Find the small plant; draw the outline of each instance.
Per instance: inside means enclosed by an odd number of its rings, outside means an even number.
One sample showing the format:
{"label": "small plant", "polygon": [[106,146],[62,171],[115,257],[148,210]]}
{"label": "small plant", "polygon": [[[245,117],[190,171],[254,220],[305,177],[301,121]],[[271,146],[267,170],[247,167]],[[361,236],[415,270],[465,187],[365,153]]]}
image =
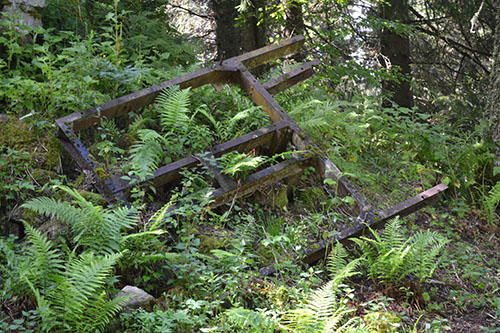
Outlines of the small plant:
{"label": "small plant", "polygon": [[422,284],[426,282],[433,274],[440,262],[437,258],[449,240],[437,233],[428,230],[424,232],[420,231],[406,239],[402,229],[402,223],[398,216],[387,223],[386,227],[381,236],[375,231],[370,229],[374,239],[363,237],[351,240],[360,246],[370,277],[377,283],[384,283],[388,288],[401,286],[404,280],[409,278],[409,276],[414,276],[417,280],[416,292],[419,297],[422,293]]}
{"label": "small plant", "polygon": [[486,195],[483,196],[483,207],[486,213],[487,217],[489,223],[493,225],[493,224],[498,223],[498,216],[495,211],[500,203],[500,182],[497,182]]}

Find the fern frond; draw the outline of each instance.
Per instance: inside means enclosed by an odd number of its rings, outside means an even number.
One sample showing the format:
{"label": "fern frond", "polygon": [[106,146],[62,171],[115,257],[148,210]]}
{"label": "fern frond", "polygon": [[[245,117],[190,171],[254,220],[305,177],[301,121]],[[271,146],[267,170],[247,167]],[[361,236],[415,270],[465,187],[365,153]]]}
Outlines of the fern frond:
{"label": "fern frond", "polygon": [[328,258],[327,265],[328,269],[330,272],[330,277],[334,285],[338,285],[342,283],[347,278],[360,274],[360,272],[356,271],[361,262],[361,259],[355,259],[347,263],[346,258],[348,257],[348,253],[339,241],[332,250]]}
{"label": "fern frond", "polygon": [[180,128],[183,132],[189,127],[190,119],[188,115],[189,111],[188,107],[190,103],[190,97],[191,93],[190,88],[180,90],[178,86],[173,86],[173,87],[163,90],[159,95],[156,100],[160,117],[160,123],[164,131],[170,131],[174,128]]}
{"label": "fern frond", "polygon": [[295,309],[287,313],[285,317],[285,326],[295,332],[334,332],[337,327],[342,321],[348,313],[352,312],[345,304],[337,299],[337,290],[334,281],[330,281],[322,287],[315,291],[310,295],[304,308],[299,309]]}
{"label": "fern frond", "polygon": [[266,332],[273,333],[278,329],[277,325],[273,320],[258,312],[242,308],[231,308],[224,312],[230,322],[237,325],[241,329],[248,330],[249,326],[255,332]]}
{"label": "fern frond", "polygon": [[23,275],[35,285],[40,286],[42,289],[54,282],[54,277],[61,275],[64,268],[61,250],[60,252],[53,243],[46,238],[40,231],[28,224],[24,223],[29,242],[32,244],[29,250],[33,256],[24,262],[23,267],[20,272]]}
{"label": "fern frond", "polygon": [[35,212],[52,218],[54,217],[70,225],[75,221],[79,220],[83,218],[81,211],[77,208],[73,207],[69,202],[64,202],[51,198],[43,197],[38,198],[33,198],[25,203],[20,207],[29,209]]}
{"label": "fern frond", "polygon": [[165,153],[163,150],[163,145],[166,140],[154,130],[143,129],[138,131],[140,142],[134,144],[130,150],[130,165],[136,176],[138,176],[141,181],[144,180],[151,175],[151,172],[158,168],[159,162],[165,157]]}
{"label": "fern frond", "polygon": [[483,206],[485,211],[487,215],[488,221],[493,224],[495,221],[496,209],[500,203],[500,182],[497,182],[483,199]]}
{"label": "fern frond", "polygon": [[202,114],[210,123],[213,127],[218,137],[221,137],[221,131],[222,133],[221,124],[209,113],[207,105],[204,104],[197,108],[190,120],[192,124],[193,120],[198,113]]}
{"label": "fern frond", "polygon": [[103,290],[96,299],[91,302],[86,308],[84,313],[82,316],[83,320],[80,321],[76,331],[81,332],[102,332],[111,319],[118,314],[121,309],[122,305],[127,299],[127,297],[116,298],[109,301],[107,295]]}

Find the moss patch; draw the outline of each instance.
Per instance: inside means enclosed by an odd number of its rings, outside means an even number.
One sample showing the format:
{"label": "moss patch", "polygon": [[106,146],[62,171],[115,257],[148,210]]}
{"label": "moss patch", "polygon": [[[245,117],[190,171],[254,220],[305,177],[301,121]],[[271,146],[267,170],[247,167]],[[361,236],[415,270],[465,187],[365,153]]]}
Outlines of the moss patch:
{"label": "moss patch", "polygon": [[35,168],[55,171],[59,168],[61,152],[62,152],[61,146],[55,135],[49,132],[45,132],[42,136],[37,135],[30,127],[27,123],[14,117],[8,117],[6,121],[3,121],[0,130],[0,146],[4,146],[15,150],[28,152],[30,155],[30,167]]}

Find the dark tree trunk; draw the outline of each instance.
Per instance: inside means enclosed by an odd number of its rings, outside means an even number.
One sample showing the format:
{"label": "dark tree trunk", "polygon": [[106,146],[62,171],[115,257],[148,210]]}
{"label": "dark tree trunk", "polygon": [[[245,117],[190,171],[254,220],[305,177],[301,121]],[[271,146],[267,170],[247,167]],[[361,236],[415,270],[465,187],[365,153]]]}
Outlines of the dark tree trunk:
{"label": "dark tree trunk", "polygon": [[241,38],[242,42],[242,51],[247,52],[265,46],[267,41],[266,38],[266,31],[265,8],[265,0],[251,0],[252,6],[244,15],[245,20],[244,21],[242,28]]}
{"label": "dark tree trunk", "polygon": [[[399,69],[400,79],[396,81],[394,80],[385,80],[382,85],[383,92],[387,97],[383,103],[383,107],[389,107],[393,102],[402,107],[406,107],[410,108],[414,105],[410,82],[411,75],[409,37],[405,34],[400,34],[391,29],[384,27],[381,32],[381,61],[383,66]],[[381,6],[381,18],[384,19],[397,22],[404,22],[408,20],[409,7],[408,6],[408,0],[390,0]]]}
{"label": "dark tree trunk", "polygon": [[303,18],[302,3],[296,0],[285,0],[285,7],[286,5],[285,16],[286,22],[284,32],[284,36],[288,38],[296,35],[303,34],[305,27]]}
{"label": "dark tree trunk", "polygon": [[235,7],[240,4],[240,0],[212,0],[210,4],[215,16],[216,28],[216,40],[218,56],[219,59],[225,59],[236,56],[244,52],[247,52],[266,45],[265,0],[252,0],[251,5],[243,15],[244,20],[240,23],[236,20],[240,15]]}
{"label": "dark tree trunk", "polygon": [[[488,98],[488,119],[490,127],[490,136],[496,143],[500,145],[500,4],[496,3],[496,8],[497,12],[496,19],[496,25],[494,39],[494,49],[493,62],[490,79],[490,92]],[[500,147],[497,151],[496,162],[499,167],[500,165]]]}
{"label": "dark tree trunk", "polygon": [[226,59],[241,54],[241,28],[235,25],[239,14],[235,7],[241,2],[238,0],[212,0],[210,4],[215,16],[216,28],[216,41],[218,57],[220,59]]}
{"label": "dark tree trunk", "polygon": [[[285,12],[285,21],[284,37],[289,38],[298,35],[303,34],[305,30],[305,26],[303,16],[302,2],[295,0],[284,0]],[[302,50],[297,54],[293,55],[293,59],[299,62],[303,61],[306,58]]]}

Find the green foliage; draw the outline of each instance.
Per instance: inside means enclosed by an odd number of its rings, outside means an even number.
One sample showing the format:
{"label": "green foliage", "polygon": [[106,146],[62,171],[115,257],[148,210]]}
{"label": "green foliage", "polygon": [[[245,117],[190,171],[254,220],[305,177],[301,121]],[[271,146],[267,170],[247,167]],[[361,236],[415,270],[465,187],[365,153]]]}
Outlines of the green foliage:
{"label": "green foliage", "polygon": [[191,124],[190,117],[188,116],[189,112],[190,98],[191,93],[189,88],[180,90],[177,85],[162,91],[159,95],[156,100],[161,125],[164,131],[170,131],[185,134]]}
{"label": "green foliage", "polygon": [[224,312],[230,322],[234,324],[239,328],[243,330],[248,330],[250,326],[252,331],[270,333],[279,332],[284,330],[277,327],[277,325],[273,320],[258,312],[242,308],[232,308]]}
{"label": "green foliage", "polygon": [[222,173],[229,175],[234,178],[245,178],[249,171],[252,171],[259,167],[261,164],[265,163],[267,159],[262,156],[253,156],[235,151],[224,154],[220,159],[221,164],[222,168]]}
{"label": "green foliage", "polygon": [[98,254],[109,254],[119,251],[124,239],[121,233],[125,230],[131,228],[136,218],[136,211],[132,208],[118,208],[113,209],[109,208],[105,209],[95,205],[88,201],[80,194],[76,191],[64,186],[57,186],[62,190],[72,196],[75,200],[76,207],[70,203],[45,197],[33,198],[21,206],[47,216],[57,218],[69,225],[73,234],[73,240],[76,248],[81,246],[93,251]]}
{"label": "green foliage", "polygon": [[420,288],[421,284],[426,282],[434,273],[440,262],[437,258],[449,240],[435,232],[427,230],[424,232],[420,231],[410,237],[406,238],[402,228],[402,224],[401,219],[397,218],[388,222],[381,236],[379,236],[377,232],[370,229],[374,239],[366,237],[362,237],[358,239],[352,239],[355,243],[359,245],[366,262],[370,277],[378,283],[383,283],[390,286],[401,286],[406,278],[407,280],[411,275],[416,277],[418,281],[417,292],[421,292]]}
{"label": "green foliage", "polygon": [[117,299],[108,302],[105,290],[106,282],[110,275],[113,267],[120,257],[122,253],[116,253],[101,255],[96,255],[92,252],[85,252],[77,256],[73,253],[66,255],[37,230],[29,225],[25,224],[29,242],[33,245],[30,248],[31,255],[22,257],[22,263],[18,269],[20,279],[28,285],[36,299],[41,321],[41,326],[45,331],[65,329],[87,332],[101,330],[118,311],[123,300]]}
{"label": "green foliage", "polygon": [[488,221],[491,224],[495,224],[495,221],[498,221],[498,216],[496,212],[497,207],[500,203],[500,182],[497,182],[483,198],[483,206],[485,211],[487,215]]}

